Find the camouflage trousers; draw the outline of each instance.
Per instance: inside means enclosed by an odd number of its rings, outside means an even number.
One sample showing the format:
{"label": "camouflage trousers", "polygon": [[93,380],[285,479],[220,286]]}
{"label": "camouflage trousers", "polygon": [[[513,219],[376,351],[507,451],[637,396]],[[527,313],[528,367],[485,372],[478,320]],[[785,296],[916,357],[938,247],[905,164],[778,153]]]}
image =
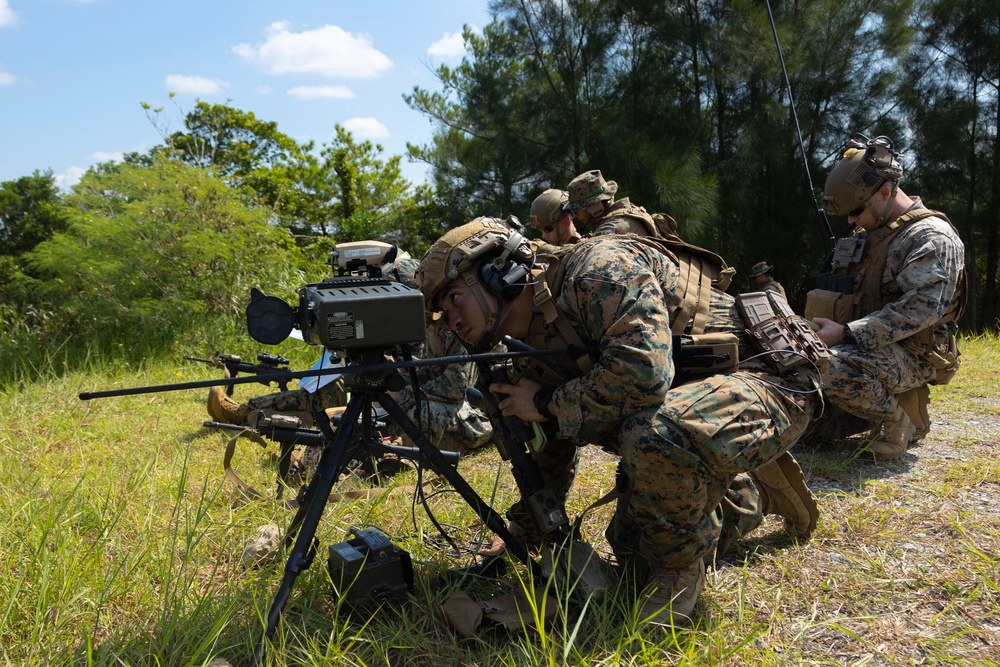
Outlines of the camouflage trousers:
{"label": "camouflage trousers", "polygon": [[266,395],[249,399],[246,404],[253,410],[274,410],[280,412],[290,412],[294,411],[311,413],[317,409],[324,409],[346,405],[346,394],[342,381],[335,381],[322,386],[314,395],[303,389],[295,389]]}
{"label": "camouflage trousers", "polygon": [[760,497],[747,472],[780,456],[798,440],[821,405],[821,395],[812,391],[816,381],[805,373],[777,376],[767,371],[741,372],[711,376],[673,388],[659,408],[647,410],[625,419],[619,436],[620,471],[629,488],[621,498],[606,535],[618,558],[638,557],[657,569],[679,569],[699,559],[710,559],[718,549],[723,551],[735,539],[752,531],[764,520]]}
{"label": "camouflage trousers", "polygon": [[[416,423],[431,442],[440,450],[463,452],[477,448],[488,442],[492,434],[492,426],[486,417],[466,401],[454,403],[432,400],[421,400],[419,420],[413,405],[403,406],[408,416]],[[404,437],[404,445],[413,446],[412,440],[396,425],[391,425],[390,433]]]}
{"label": "camouflage trousers", "polygon": [[904,345],[894,343],[872,350],[863,350],[852,344],[845,344],[834,346],[828,368],[822,377],[824,395],[830,403],[843,411],[873,423],[878,423],[893,415],[899,403],[896,395],[924,385],[934,378],[937,371],[917,355],[907,351]]}

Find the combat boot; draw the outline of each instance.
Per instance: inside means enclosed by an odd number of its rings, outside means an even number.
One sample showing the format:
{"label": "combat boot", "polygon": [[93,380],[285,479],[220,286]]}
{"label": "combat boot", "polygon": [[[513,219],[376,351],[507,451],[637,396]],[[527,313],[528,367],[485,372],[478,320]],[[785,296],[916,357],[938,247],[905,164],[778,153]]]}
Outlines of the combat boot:
{"label": "combat boot", "polygon": [[674,570],[654,569],[650,574],[647,587],[650,593],[642,608],[642,618],[650,618],[650,624],[666,626],[686,625],[691,622],[693,612],[705,582],[705,567],[703,559],[699,558],[685,568]]}
{"label": "combat boot", "polygon": [[207,401],[207,410],[212,419],[218,422],[240,425],[246,425],[251,409],[249,405],[238,403],[226,395],[221,387],[216,386],[210,388]]}
{"label": "combat boot", "polygon": [[763,514],[775,514],[784,517],[785,530],[799,539],[807,539],[815,528],[819,514],[816,502],[806,483],[799,464],[788,451],[776,459],[748,473],[754,483],[761,498]]}
{"label": "combat boot", "polygon": [[872,437],[875,441],[868,448],[876,461],[886,461],[898,459],[904,456],[908,444],[915,432],[916,428],[902,406],[898,406],[893,415],[885,421],[872,433]]}

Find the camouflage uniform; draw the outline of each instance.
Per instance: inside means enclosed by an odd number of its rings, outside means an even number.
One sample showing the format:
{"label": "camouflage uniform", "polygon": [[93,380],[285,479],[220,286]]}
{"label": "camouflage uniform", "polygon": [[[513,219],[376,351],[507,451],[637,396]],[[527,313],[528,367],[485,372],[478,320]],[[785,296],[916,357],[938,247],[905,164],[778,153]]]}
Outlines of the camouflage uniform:
{"label": "camouflage uniform", "polygon": [[[408,384],[399,393],[397,401],[411,419],[418,423],[430,440],[440,449],[446,451],[464,451],[481,446],[487,442],[492,434],[492,427],[487,418],[467,401],[465,391],[476,382],[476,366],[470,362],[416,368],[416,374],[420,390],[420,414],[416,415],[416,401],[407,375]],[[460,340],[449,330],[444,322],[437,320],[427,324],[427,341],[414,352],[415,357],[427,358],[462,355],[467,353]],[[394,429],[397,434],[402,435],[401,431]]]}
{"label": "camouflage uniform", "polygon": [[[688,426],[694,429],[685,436],[692,442],[706,441],[705,447],[724,446],[728,438],[734,454],[751,442],[759,441],[763,451],[773,451],[773,456],[756,459],[756,463],[742,471],[754,469],[788,450],[803,433],[822,400],[818,392],[803,401],[777,390],[789,377],[779,378],[761,361],[741,365],[740,371],[705,376],[696,382],[680,384],[670,392],[674,413],[678,418],[698,403],[699,419]],[[592,171],[576,177],[568,186],[569,208],[585,208],[604,198],[608,202],[600,213],[594,207],[589,223],[594,235],[629,234],[660,237],[682,245],[673,247],[682,252],[701,250],[683,243],[677,232],[677,222],[667,214],[658,214],[656,221],[643,207],[632,204],[627,198],[614,201],[610,198],[617,190],[616,182],[605,182],[599,171]],[[750,532],[763,521],[763,509],[757,489],[749,475],[736,471],[729,475],[731,482],[722,503],[706,514],[697,534],[718,536],[718,549],[723,553],[733,540]],[[709,321],[703,333],[727,332],[742,334],[744,325],[734,306],[734,299],[723,291],[712,289]],[[620,505],[608,533],[609,541],[628,551],[638,547],[628,539],[641,533],[631,515],[637,510],[625,507],[631,500]],[[711,432],[715,421],[727,415],[740,421],[729,423],[717,435]],[[734,271],[723,264],[719,283],[722,290],[728,286]],[[800,388],[812,389],[812,379],[802,374],[791,381]],[[757,423],[742,434],[737,425]],[[628,480],[633,477],[624,465],[621,472]],[[750,356],[750,351],[744,345],[740,356]],[[705,412],[717,415],[712,419],[705,419]],[[691,545],[697,545],[698,538],[693,536]]]}
{"label": "camouflage uniform", "polygon": [[[781,295],[783,298],[787,298],[785,291],[782,285],[769,274],[774,269],[764,261],[755,263],[748,275],[754,282],[751,291],[771,291]],[[757,282],[756,279],[761,276],[766,276],[765,282]]]}
{"label": "camouflage uniform", "polygon": [[343,380],[339,379],[323,386],[314,394],[300,388],[247,399],[247,404],[251,410],[272,410],[280,412],[304,412],[311,413],[317,409],[325,409],[346,404],[347,398]]}
{"label": "camouflage uniform", "polygon": [[[950,224],[939,217],[929,217],[909,225],[889,240],[888,254],[884,267],[871,269],[871,275],[881,276],[881,293],[886,306],[847,323],[855,341],[837,345],[832,348],[834,355],[823,378],[825,393],[831,403],[844,411],[875,423],[890,417],[899,405],[897,394],[922,386],[935,378],[937,370],[922,357],[922,346],[908,338],[936,324],[954,310],[956,294],[964,266],[964,244]],[[924,207],[918,198],[910,210]]]}
{"label": "camouflage uniform", "polygon": [[[607,535],[618,556],[639,555],[655,568],[680,569],[760,525],[764,513],[754,482],[745,473],[779,457],[796,441],[821,403],[812,378],[804,372],[775,376],[760,363],[749,363],[736,372],[717,374],[674,387],[670,306],[681,281],[678,266],[667,256],[635,238],[608,236],[586,240],[571,247],[556,304],[585,344],[601,350],[590,372],[557,383],[540,371],[538,360],[514,362],[520,376],[557,386],[552,397],[556,434],[537,458],[547,478],[565,491],[573,481],[578,447],[592,442],[620,456],[620,468],[630,484]],[[713,290],[711,331],[741,332],[743,327],[730,295]],[[528,342],[538,347],[560,338],[555,327],[536,316]],[[785,386],[805,393],[782,391]]]}
{"label": "camouflage uniform", "polygon": [[[444,367],[421,367],[416,369],[417,381],[420,388],[420,415],[415,415],[416,403],[408,372],[403,374],[408,384],[400,391],[397,401],[437,447],[445,451],[464,451],[478,447],[488,441],[492,433],[490,422],[480,411],[469,404],[466,398],[466,389],[474,385],[476,378],[476,367],[471,363],[451,364]],[[426,326],[426,341],[412,349],[413,358],[428,358],[468,354],[460,342],[440,320],[429,320]],[[406,253],[383,273],[389,279],[411,286],[415,286],[415,275],[419,263]],[[406,437],[397,426],[392,425],[389,432]]]}
{"label": "camouflage uniform", "polygon": [[772,291],[779,294],[783,297],[787,298],[786,292],[781,284],[777,281],[770,277],[765,283],[760,284],[755,287],[755,291]]}

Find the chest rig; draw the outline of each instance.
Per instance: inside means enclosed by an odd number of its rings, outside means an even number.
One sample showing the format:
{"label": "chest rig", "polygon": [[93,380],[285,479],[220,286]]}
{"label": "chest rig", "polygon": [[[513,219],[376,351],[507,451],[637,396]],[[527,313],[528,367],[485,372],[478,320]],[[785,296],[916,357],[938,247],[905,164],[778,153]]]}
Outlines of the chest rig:
{"label": "chest rig", "polygon": [[[596,360],[596,353],[583,342],[566,315],[557,308],[556,301],[564,283],[567,260],[575,248],[571,246],[545,246],[537,255],[539,265],[532,270],[535,314],[527,343],[538,349],[571,349],[580,353],[556,358],[524,358],[518,363],[519,373],[546,384],[557,385],[590,371]],[[629,239],[646,245],[669,257],[680,269],[680,277],[667,302],[675,345],[675,363],[683,367],[686,361],[700,357],[695,352],[696,342],[717,320],[712,318],[713,288],[719,293],[728,285],[734,272],[718,255],[676,239],[627,235]],[[717,359],[715,365],[733,365],[737,360],[738,340],[732,333],[711,333],[705,336],[709,356]],[[713,362],[696,361],[701,372],[713,370]]]}
{"label": "chest rig", "polygon": [[[884,284],[882,280],[891,242],[898,234],[911,225],[931,217],[943,219],[954,229],[953,225],[943,213],[924,208],[914,208],[891,222],[871,231],[861,231],[838,241],[830,261],[817,278],[817,288],[807,293],[805,318],[822,317],[844,324],[880,310],[887,304],[897,300],[903,291],[894,282]],[[963,270],[952,304],[947,314],[935,324],[913,337],[924,343],[932,342],[934,328],[939,325],[953,323],[960,317],[965,305],[967,288],[966,278]]]}

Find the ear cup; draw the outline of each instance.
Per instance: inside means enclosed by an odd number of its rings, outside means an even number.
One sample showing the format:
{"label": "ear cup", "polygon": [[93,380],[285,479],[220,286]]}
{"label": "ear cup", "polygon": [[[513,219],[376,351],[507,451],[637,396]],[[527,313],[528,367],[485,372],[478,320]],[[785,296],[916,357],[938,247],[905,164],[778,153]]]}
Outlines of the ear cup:
{"label": "ear cup", "polygon": [[498,269],[494,261],[486,261],[481,264],[478,273],[479,281],[488,291],[504,301],[512,300],[520,294],[526,285],[525,279],[530,271],[528,267],[521,263],[509,259]]}

